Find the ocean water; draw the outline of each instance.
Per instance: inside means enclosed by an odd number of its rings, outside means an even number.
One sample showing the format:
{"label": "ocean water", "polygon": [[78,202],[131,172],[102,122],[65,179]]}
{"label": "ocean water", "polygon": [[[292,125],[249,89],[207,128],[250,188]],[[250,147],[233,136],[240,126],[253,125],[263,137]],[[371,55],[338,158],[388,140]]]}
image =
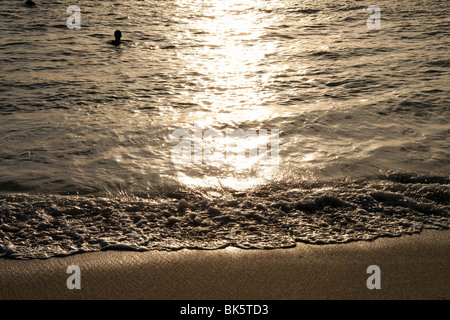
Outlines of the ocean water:
{"label": "ocean water", "polygon": [[[338,243],[417,233],[424,228],[447,229],[450,225],[450,106],[450,8],[447,1],[376,1],[381,11],[380,30],[367,27],[369,1],[209,0],[170,0],[76,1],[80,9],[81,29],[67,28],[69,1],[36,0],[37,6],[31,9],[14,0],[0,1],[0,256],[22,259],[41,258],[98,250],[173,250],[185,248],[215,249],[230,246],[245,248],[274,248],[295,246],[298,241],[315,244]],[[124,41],[118,48],[109,44],[115,30],[121,29]],[[190,160],[174,152],[182,141],[188,143]],[[232,140],[227,132],[257,132],[247,137]],[[237,150],[244,150],[240,157],[227,156]],[[215,151],[208,159],[206,150]],[[187,134],[180,139],[175,132]]]}

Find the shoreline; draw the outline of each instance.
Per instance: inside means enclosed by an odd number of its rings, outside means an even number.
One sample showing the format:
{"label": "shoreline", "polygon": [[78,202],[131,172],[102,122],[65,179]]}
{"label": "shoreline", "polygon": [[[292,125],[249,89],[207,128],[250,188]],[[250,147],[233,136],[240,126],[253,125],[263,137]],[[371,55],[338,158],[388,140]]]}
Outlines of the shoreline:
{"label": "shoreline", "polygon": [[[421,234],[407,235],[394,238],[381,238],[371,241],[359,241],[342,244],[315,245],[299,243],[294,248],[263,250],[230,248],[213,250],[148,251],[143,252],[125,251],[105,251],[79,254],[42,260],[18,260],[0,259],[0,300],[21,299],[101,299],[170,300],[246,300],[371,299],[450,299],[450,269],[448,263],[450,256],[450,230],[424,230]],[[66,273],[67,267],[74,264],[81,269],[81,290],[69,290],[66,285],[67,278],[71,275]],[[381,272],[381,289],[369,290],[366,285],[367,278],[371,276],[366,272],[369,265],[379,265]]]}

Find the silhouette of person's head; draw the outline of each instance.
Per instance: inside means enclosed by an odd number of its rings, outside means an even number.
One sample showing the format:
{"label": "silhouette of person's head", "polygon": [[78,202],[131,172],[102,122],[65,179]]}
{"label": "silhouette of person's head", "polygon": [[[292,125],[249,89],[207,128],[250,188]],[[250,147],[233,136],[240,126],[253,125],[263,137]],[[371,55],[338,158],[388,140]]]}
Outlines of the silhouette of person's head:
{"label": "silhouette of person's head", "polygon": [[120,30],[116,30],[114,34],[115,39],[115,43],[118,44],[119,44],[121,40],[122,34]]}

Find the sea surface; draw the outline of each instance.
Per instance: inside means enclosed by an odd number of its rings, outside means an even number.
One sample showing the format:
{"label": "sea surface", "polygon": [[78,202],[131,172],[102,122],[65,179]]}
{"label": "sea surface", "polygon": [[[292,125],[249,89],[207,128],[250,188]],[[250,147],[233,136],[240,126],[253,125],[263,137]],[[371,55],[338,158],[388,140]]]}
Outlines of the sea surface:
{"label": "sea surface", "polygon": [[[19,259],[42,258],[99,250],[174,250],[186,248],[215,249],[229,246],[264,249],[296,246],[297,241],[314,244],[341,243],[418,233],[425,228],[448,229],[450,225],[450,7],[448,1],[437,1],[257,0],[179,0],[65,1],[35,0],[37,7],[25,7],[20,0],[0,0],[0,256]],[[380,9],[380,29],[369,29],[367,7],[376,4]],[[66,22],[73,13],[66,10],[71,5],[80,6],[80,29],[69,29]],[[122,30],[122,45],[113,47],[110,42],[116,29]]]}

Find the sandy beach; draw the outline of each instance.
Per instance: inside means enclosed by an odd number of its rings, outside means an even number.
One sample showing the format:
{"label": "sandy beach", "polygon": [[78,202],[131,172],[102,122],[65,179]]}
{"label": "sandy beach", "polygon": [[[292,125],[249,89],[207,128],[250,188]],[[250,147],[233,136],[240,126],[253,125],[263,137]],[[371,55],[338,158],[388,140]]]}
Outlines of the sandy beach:
{"label": "sandy beach", "polygon": [[[46,260],[0,260],[0,299],[181,299],[185,300],[204,299],[212,300],[227,299],[251,300],[304,299],[450,299],[450,270],[448,266],[450,255],[450,231],[427,230],[420,234],[395,238],[382,238],[369,242],[362,241],[336,245],[309,245],[300,243],[294,248],[270,250],[246,250],[231,248],[213,251],[198,250],[135,252],[113,251],[80,254],[61,258],[53,258]],[[68,290],[66,280],[70,275],[66,273],[67,267],[72,264],[79,265],[81,272],[81,290]],[[369,290],[365,283],[369,276],[366,272],[368,265],[378,265],[381,271],[381,289]]]}

